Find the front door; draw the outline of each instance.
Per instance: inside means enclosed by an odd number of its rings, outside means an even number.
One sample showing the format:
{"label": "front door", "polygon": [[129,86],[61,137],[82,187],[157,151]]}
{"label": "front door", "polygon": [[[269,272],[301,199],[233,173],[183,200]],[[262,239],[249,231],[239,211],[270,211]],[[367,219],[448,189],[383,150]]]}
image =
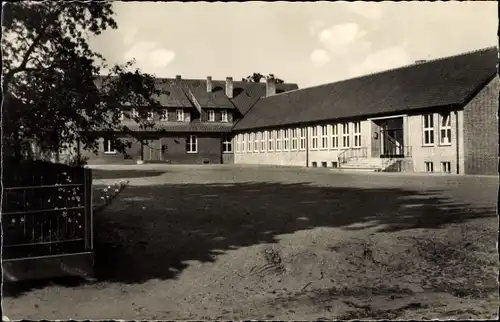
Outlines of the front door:
{"label": "front door", "polygon": [[403,129],[389,129],[385,128],[381,134],[382,138],[381,143],[381,150],[382,152],[381,157],[399,157],[403,156]]}
{"label": "front door", "polygon": [[151,139],[149,140],[145,140],[144,151],[144,159],[148,161],[161,161],[162,159],[161,140],[159,139]]}

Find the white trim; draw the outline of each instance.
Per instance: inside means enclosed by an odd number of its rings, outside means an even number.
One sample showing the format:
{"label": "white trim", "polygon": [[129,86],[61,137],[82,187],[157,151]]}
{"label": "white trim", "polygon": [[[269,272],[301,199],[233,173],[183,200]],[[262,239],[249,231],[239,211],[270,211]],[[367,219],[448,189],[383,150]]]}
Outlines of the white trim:
{"label": "white trim", "polygon": [[[307,146],[307,129],[306,127],[302,127],[300,128],[299,129],[299,143],[298,147],[300,151],[305,151]],[[303,146],[302,148],[302,144],[303,142]]]}
{"label": "white trim", "polygon": [[268,143],[267,150],[269,152],[273,152],[274,150],[275,140],[274,135],[274,131],[270,130],[265,132],[267,132],[267,141],[268,139],[267,145]]}
{"label": "white trim", "polygon": [[[113,145],[113,140],[112,140],[105,138],[104,137],[103,146],[103,153],[108,155],[112,155],[117,154],[117,153],[116,149],[111,150],[111,148]],[[107,143],[107,150],[106,147],[106,141]]]}
{"label": "white trim", "polygon": [[[185,113],[183,109],[177,109],[176,112],[176,121],[183,122],[185,119]],[[181,116],[180,120],[179,117],[179,116]]]}
{"label": "white trim", "polygon": [[164,111],[163,109],[161,114],[160,112],[159,119],[161,121],[168,121],[168,109],[164,109]]}
{"label": "white trim", "polygon": [[[422,128],[422,145],[425,147],[430,147],[435,146],[436,142],[435,127],[435,120],[434,113],[430,113],[426,114],[422,114],[421,116]],[[426,133],[432,133],[432,142],[428,143],[427,144],[425,138]],[[432,123],[432,126],[428,127],[425,126],[425,122],[427,117],[429,117],[429,115]],[[429,138],[430,140],[430,135]]]}
{"label": "white trim", "polygon": [[215,111],[213,110],[209,110],[207,111],[208,117],[208,122],[215,122]]}
{"label": "white trim", "polygon": [[[451,112],[446,112],[444,113],[439,113],[438,116],[438,138],[439,136],[438,144],[441,146],[448,146],[452,145],[452,124],[451,120],[452,114]],[[444,114],[448,116],[448,121],[449,125],[442,126],[442,122]],[[442,132],[443,130],[450,134],[443,137],[448,137],[448,142],[442,142],[443,136],[442,136]]]}
{"label": "white trim", "polygon": [[[198,144],[197,136],[195,135],[189,135],[188,138],[187,146],[189,147],[189,150],[186,150],[186,153],[191,154],[199,153],[198,152],[198,148],[197,150]],[[192,148],[194,144],[195,148],[194,151]],[[194,138],[194,143],[192,139],[192,138]]]}
{"label": "white trim", "polygon": [[154,114],[156,114],[152,111],[148,111],[147,114],[146,120],[150,121],[154,120]]}
{"label": "white trim", "polygon": [[387,116],[381,117],[377,117],[367,118],[367,120],[371,121],[375,120],[379,120],[390,119],[404,117],[409,115],[407,114],[402,114],[400,115]]}
{"label": "white trim", "polygon": [[319,135],[320,139],[320,145],[319,149],[322,150],[327,150],[329,147],[329,140],[328,135],[329,137],[329,132],[328,130],[329,126],[327,125],[321,125],[320,127],[320,131]]}
{"label": "white trim", "polygon": [[221,113],[221,122],[229,122],[229,118],[228,111],[224,110],[222,110]]}

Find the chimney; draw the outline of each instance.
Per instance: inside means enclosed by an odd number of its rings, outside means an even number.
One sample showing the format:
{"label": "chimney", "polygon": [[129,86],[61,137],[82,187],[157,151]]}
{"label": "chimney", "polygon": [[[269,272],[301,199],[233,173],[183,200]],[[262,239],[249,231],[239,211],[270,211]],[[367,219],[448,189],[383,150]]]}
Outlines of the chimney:
{"label": "chimney", "polygon": [[211,76],[207,76],[207,78],[206,89],[208,93],[212,92],[213,86],[212,82],[212,78]]}
{"label": "chimney", "polygon": [[233,78],[231,77],[227,77],[226,80],[226,96],[230,98],[233,98]]}
{"label": "chimney", "polygon": [[276,94],[276,82],[274,76],[269,76],[266,80],[266,97],[271,96]]}
{"label": "chimney", "polygon": [[176,75],[176,80],[179,81],[181,80],[181,75]]}

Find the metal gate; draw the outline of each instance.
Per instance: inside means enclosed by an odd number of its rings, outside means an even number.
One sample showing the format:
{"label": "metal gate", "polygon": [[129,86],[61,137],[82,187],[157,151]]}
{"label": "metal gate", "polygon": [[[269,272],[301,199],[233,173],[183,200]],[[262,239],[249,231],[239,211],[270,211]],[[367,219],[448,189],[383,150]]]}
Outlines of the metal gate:
{"label": "metal gate", "polygon": [[[45,162],[35,162],[18,166],[20,171],[15,180],[8,180],[4,183],[1,218],[3,234],[3,247],[2,260],[4,279],[12,281],[37,278],[48,278],[66,275],[88,276],[93,274],[93,225],[92,202],[92,178],[90,169],[79,168]],[[9,176],[4,169],[4,178]]]}

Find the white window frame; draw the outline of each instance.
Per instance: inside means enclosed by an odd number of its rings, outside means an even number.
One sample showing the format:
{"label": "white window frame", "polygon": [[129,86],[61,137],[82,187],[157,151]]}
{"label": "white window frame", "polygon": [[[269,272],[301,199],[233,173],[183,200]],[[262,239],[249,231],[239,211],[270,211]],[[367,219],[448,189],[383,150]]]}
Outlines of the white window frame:
{"label": "white window frame", "polygon": [[[439,139],[440,145],[447,146],[452,144],[452,137],[451,116],[452,115],[449,111],[445,113],[440,113],[439,116]],[[445,125],[443,125],[443,121],[445,117],[447,117],[447,121]],[[447,140],[442,140],[445,139]]]}
{"label": "white window frame", "polygon": [[253,140],[254,134],[253,132],[251,133],[247,133],[247,152],[252,153],[253,151]]}
{"label": "white window frame", "polygon": [[311,150],[318,150],[319,146],[318,141],[318,126],[314,126],[312,127],[311,128]]}
{"label": "white window frame", "polygon": [[321,143],[320,148],[321,150],[325,150],[328,149],[328,126],[326,125],[321,125],[320,127],[321,139]]}
{"label": "white window frame", "polygon": [[125,119],[125,115],[124,111],[120,111],[119,114],[119,120],[122,121]]}
{"label": "white window frame", "polygon": [[236,139],[236,148],[235,146],[236,151],[234,152],[239,153],[241,152],[241,134],[238,134],[235,139]]}
{"label": "white window frame", "polygon": [[307,128],[303,127],[299,129],[300,133],[300,141],[299,150],[303,151],[306,150],[306,146]]}
{"label": "white window frame", "polygon": [[215,122],[215,111],[213,110],[209,110],[207,111],[208,117],[208,121],[211,122]]}
{"label": "white window frame", "polygon": [[154,111],[148,111],[147,113],[146,120],[150,121],[154,120]]}
{"label": "white window frame", "polygon": [[292,128],[291,131],[291,151],[297,151],[298,149],[298,129],[296,128]]}
{"label": "white window frame", "polygon": [[[422,138],[423,146],[434,146],[435,144],[435,136],[434,115],[435,114],[431,113],[430,114],[426,114],[422,115],[422,133],[423,137]],[[425,135],[429,132],[428,136]]]}
{"label": "white window frame", "polygon": [[274,151],[274,139],[275,141],[274,135],[274,131],[270,130],[272,131],[266,131],[268,132],[267,136],[268,140],[268,145],[267,150],[270,152]]}
{"label": "white window frame", "polygon": [[434,172],[434,162],[430,161],[425,161],[424,164],[424,168],[425,172]]}
{"label": "white window frame", "polygon": [[353,123],[353,134],[354,138],[353,147],[356,148],[361,148],[361,122],[359,121]]}
{"label": "white window frame", "polygon": [[241,151],[242,153],[246,153],[247,149],[247,133],[243,133],[242,135],[241,133],[242,139],[242,144]]}
{"label": "white window frame", "polygon": [[131,115],[130,113],[132,119],[139,117],[139,111],[138,113],[137,109],[133,108],[131,111]]}
{"label": "white window frame", "polygon": [[343,123],[341,124],[342,132],[342,148],[345,149],[350,148],[350,123]]}
{"label": "white window frame", "polygon": [[334,149],[339,149],[339,124],[335,124],[331,125],[331,148]]}
{"label": "white window frame", "polygon": [[254,137],[253,144],[253,151],[255,152],[259,152],[259,150],[260,132],[256,132]]}
{"label": "white window frame", "polygon": [[289,151],[290,149],[290,136],[289,129],[284,129],[283,132],[283,151]]}
{"label": "white window frame", "polygon": [[[197,146],[198,148],[198,143],[197,136],[195,135],[190,135],[187,137],[186,148],[186,153],[192,154],[194,153],[198,153]],[[193,148],[194,146],[194,150]]]}
{"label": "white window frame", "polygon": [[185,113],[183,109],[177,109],[176,112],[176,121],[178,121],[183,122],[185,119]]}
{"label": "white window frame", "polygon": [[160,115],[159,117],[160,121],[168,121],[168,110],[166,109],[164,109]]}
{"label": "white window frame", "polygon": [[114,144],[113,140],[108,138],[104,138],[103,143],[103,148],[104,154],[116,154],[117,152],[114,146]]}
{"label": "white window frame", "polygon": [[222,110],[221,113],[221,122],[229,122],[228,111],[224,110]]}
{"label": "white window frame", "polygon": [[441,164],[441,171],[445,173],[451,173],[451,162],[449,161],[442,161]]}
{"label": "white window frame", "polygon": [[276,135],[276,150],[277,152],[281,152],[282,150],[282,130],[277,130],[275,131]]}
{"label": "white window frame", "polygon": [[223,143],[223,153],[233,153],[232,144],[232,139],[227,137],[226,136],[223,140],[222,145]]}

